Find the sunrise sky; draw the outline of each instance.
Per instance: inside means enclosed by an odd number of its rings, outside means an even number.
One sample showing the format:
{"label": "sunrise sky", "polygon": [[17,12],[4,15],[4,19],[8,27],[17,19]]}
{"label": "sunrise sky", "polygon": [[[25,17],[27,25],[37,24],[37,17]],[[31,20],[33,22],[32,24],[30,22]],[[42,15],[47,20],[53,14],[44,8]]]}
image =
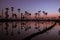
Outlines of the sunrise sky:
{"label": "sunrise sky", "polygon": [[15,7],[14,12],[17,13],[17,9],[20,8],[22,10],[20,11],[24,13],[24,11],[27,11],[32,13],[33,14],[39,11],[39,10],[44,11],[46,11],[48,14],[48,16],[53,16],[57,15],[55,16],[59,15],[58,8],[60,8],[60,0],[0,0],[0,14],[3,7],[4,11],[7,6],[11,11],[11,8],[9,7],[14,7],[14,9]]}

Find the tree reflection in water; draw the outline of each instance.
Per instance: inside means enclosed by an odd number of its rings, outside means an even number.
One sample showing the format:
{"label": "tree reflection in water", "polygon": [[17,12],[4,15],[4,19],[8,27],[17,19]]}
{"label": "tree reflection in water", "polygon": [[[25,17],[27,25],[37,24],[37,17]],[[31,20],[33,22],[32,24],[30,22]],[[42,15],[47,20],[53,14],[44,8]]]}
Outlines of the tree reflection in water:
{"label": "tree reflection in water", "polygon": [[57,23],[54,24],[48,28],[46,28],[43,30],[39,32],[31,34],[31,35],[23,39],[24,40],[30,40],[34,37],[38,35],[42,34],[54,27],[56,24]]}
{"label": "tree reflection in water", "polygon": [[[42,22],[44,21],[37,22],[33,22],[29,21],[31,22],[27,22],[23,21],[25,22],[6,22],[0,23],[0,25],[2,25],[1,29],[2,28],[0,31],[2,31],[3,35],[4,34],[6,33],[6,37],[7,35],[12,36],[17,36],[13,39],[18,38],[21,40],[25,38],[25,39],[26,40],[26,39],[29,40],[36,36],[42,34],[46,32],[47,34],[48,30],[51,30],[52,29],[55,24],[56,26],[56,23],[54,22]],[[58,33],[60,36],[60,31]],[[28,39],[29,37],[30,39]],[[5,30],[5,31],[4,32],[4,30]]]}
{"label": "tree reflection in water", "polygon": [[5,24],[6,28],[5,26],[6,34],[6,35],[10,34],[8,32],[9,23],[8,25],[7,21]]}

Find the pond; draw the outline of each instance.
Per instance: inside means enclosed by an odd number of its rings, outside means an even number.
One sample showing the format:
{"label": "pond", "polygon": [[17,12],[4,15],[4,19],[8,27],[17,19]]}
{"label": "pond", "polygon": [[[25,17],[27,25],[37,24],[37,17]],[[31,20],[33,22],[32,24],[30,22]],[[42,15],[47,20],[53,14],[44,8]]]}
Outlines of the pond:
{"label": "pond", "polygon": [[60,40],[60,23],[56,22],[55,22],[49,21],[51,22],[43,21],[37,21],[39,22],[35,21],[26,21],[20,22],[16,21],[18,22],[0,22],[0,40]]}

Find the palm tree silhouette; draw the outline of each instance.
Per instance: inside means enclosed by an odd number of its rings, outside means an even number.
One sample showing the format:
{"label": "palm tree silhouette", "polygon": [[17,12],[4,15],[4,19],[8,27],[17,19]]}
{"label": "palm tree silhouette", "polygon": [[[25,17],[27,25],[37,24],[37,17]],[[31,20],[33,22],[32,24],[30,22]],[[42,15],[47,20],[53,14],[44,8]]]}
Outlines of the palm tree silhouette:
{"label": "palm tree silhouette", "polygon": [[[20,10],[18,7],[18,13],[20,13],[21,8]],[[19,15],[20,17],[20,14]]]}
{"label": "palm tree silhouette", "polygon": [[38,11],[38,19],[40,16],[40,14],[39,14],[41,11],[42,10]]}
{"label": "palm tree silhouette", "polygon": [[22,12],[21,14],[21,20],[24,20],[25,18],[24,14]]}
{"label": "palm tree silhouette", "polygon": [[20,12],[20,10],[22,9],[18,9],[19,14]]}
{"label": "palm tree silhouette", "polygon": [[29,17],[31,21],[31,13],[29,13]]}
{"label": "palm tree silhouette", "polygon": [[[58,10],[60,14],[60,7]],[[60,15],[59,18],[60,20]]]}
{"label": "palm tree silhouette", "polygon": [[39,19],[40,14],[38,14],[42,11],[38,11],[38,13],[35,13],[35,18],[38,19]]}
{"label": "palm tree silhouette", "polygon": [[47,19],[47,15],[48,13],[46,12],[45,14]]}
{"label": "palm tree silhouette", "polygon": [[7,16],[5,18],[7,19],[9,15],[8,16],[8,12],[9,8],[5,8],[6,10],[5,15]]}
{"label": "palm tree silhouette", "polygon": [[35,19],[37,19],[37,17],[38,13],[35,13]]}
{"label": "palm tree silhouette", "polygon": [[35,20],[37,16],[37,13],[35,13]]}
{"label": "palm tree silhouette", "polygon": [[3,8],[2,10],[2,19],[3,17]]}
{"label": "palm tree silhouette", "polygon": [[12,18],[13,16],[14,7],[11,7],[12,14]]}
{"label": "palm tree silhouette", "polygon": [[45,13],[45,11],[41,11],[44,13]]}
{"label": "palm tree silhouette", "polygon": [[60,7],[58,10],[60,14]]}
{"label": "palm tree silhouette", "polygon": [[46,14],[46,12],[44,11],[42,11],[45,16]]}
{"label": "palm tree silhouette", "polygon": [[24,15],[27,20],[28,18],[28,14],[30,14],[26,11],[25,10],[25,15]]}

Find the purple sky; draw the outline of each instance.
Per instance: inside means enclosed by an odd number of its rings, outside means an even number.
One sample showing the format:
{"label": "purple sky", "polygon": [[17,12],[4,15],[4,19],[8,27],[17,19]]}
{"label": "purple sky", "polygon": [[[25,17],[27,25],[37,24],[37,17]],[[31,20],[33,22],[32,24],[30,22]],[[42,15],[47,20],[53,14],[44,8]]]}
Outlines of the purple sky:
{"label": "purple sky", "polygon": [[16,9],[13,11],[17,12],[17,9],[20,8],[21,10],[21,12],[27,11],[33,13],[34,13],[40,10],[48,12],[48,14],[53,14],[51,13],[56,14],[58,14],[58,9],[60,6],[60,0],[0,0],[0,13],[2,8],[5,10],[6,6],[7,7],[11,10],[10,6],[11,8],[12,6]]}

